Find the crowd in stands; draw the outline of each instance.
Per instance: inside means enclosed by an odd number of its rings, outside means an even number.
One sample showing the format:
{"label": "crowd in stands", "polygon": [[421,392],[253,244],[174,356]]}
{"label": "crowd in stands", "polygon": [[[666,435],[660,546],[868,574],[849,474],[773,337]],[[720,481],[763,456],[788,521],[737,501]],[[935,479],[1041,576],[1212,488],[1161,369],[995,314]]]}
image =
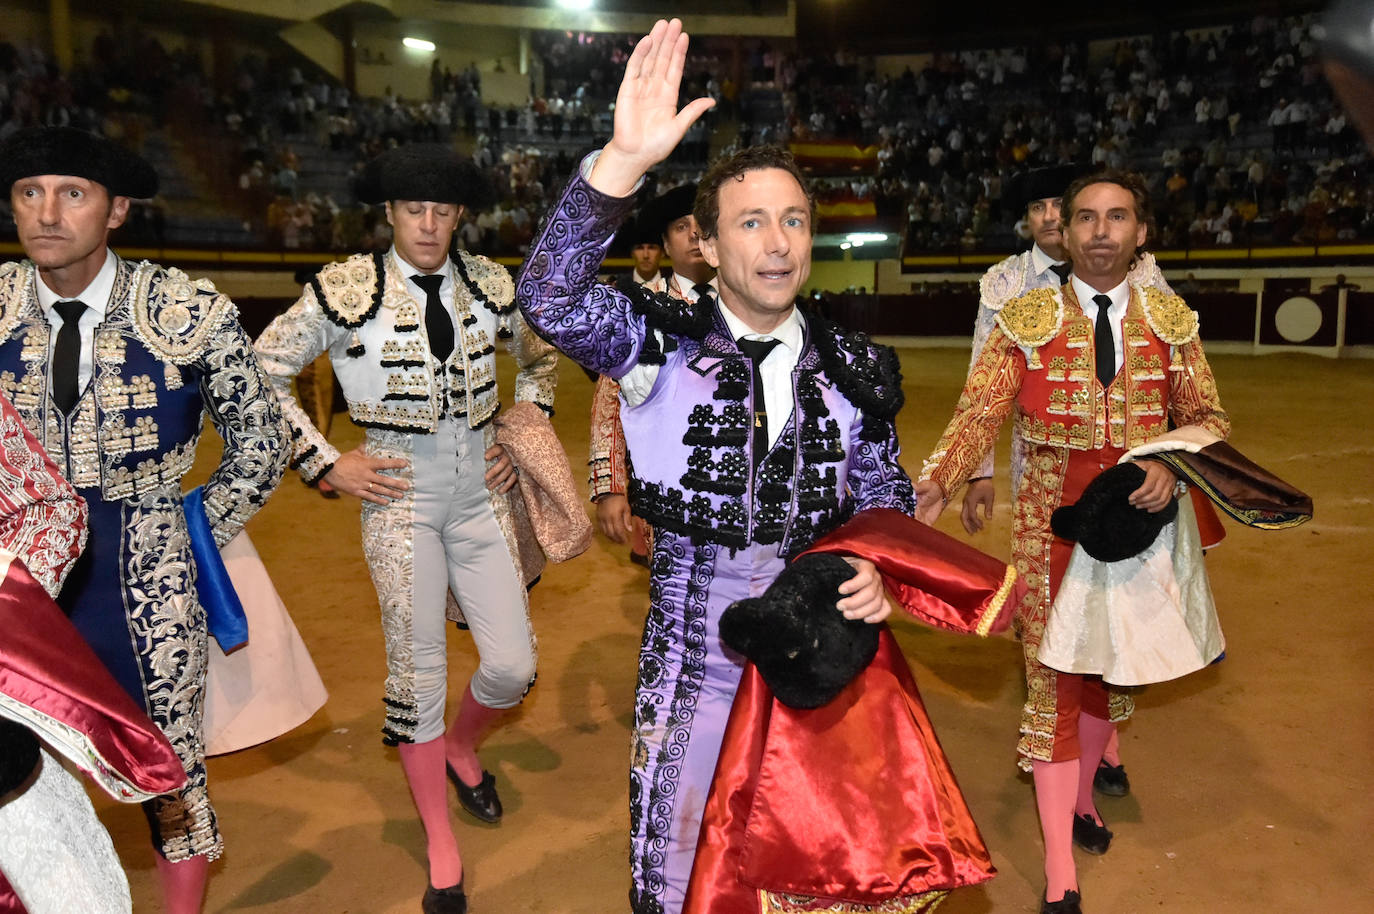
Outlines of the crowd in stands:
{"label": "crowd in stands", "polygon": [[[614,93],[633,38],[558,33],[536,35],[532,43],[545,60],[546,91],[517,107],[482,104],[480,72],[473,63],[457,72],[436,60],[431,69],[429,99],[403,99],[389,91],[379,98],[361,97],[326,79],[305,77],[298,67],[250,54],[237,62],[233,91],[206,103],[209,122],[226,135],[238,173],[235,186],[251,220],[274,246],[363,251],[389,244],[388,226],[376,210],[354,204],[350,185],[365,163],[390,145],[414,141],[452,141],[471,150],[475,163],[486,170],[498,190],[501,202],[489,212],[473,214],[460,235],[471,250],[517,257],[527,248],[541,212],[559,191],[579,153],[602,143],[611,131]],[[332,189],[314,186],[302,178],[301,147],[307,144],[349,157],[348,179]],[[705,165],[718,113],[692,131],[672,162],[690,178]],[[694,54],[687,79],[689,92],[733,95],[733,85],[720,79],[718,59]],[[668,185],[686,178],[667,176]]]}
{"label": "crowd in stands", "polygon": [[[705,41],[688,60],[683,96],[711,95],[718,108],[691,131],[661,177],[665,186],[694,178],[714,152],[752,143],[832,140],[877,147],[877,167],[861,174],[821,175],[816,188],[823,201],[872,201],[879,220],[906,226],[908,251],[1008,250],[1025,243],[1026,230],[1012,201],[1016,174],[1044,164],[1127,167],[1142,171],[1153,185],[1159,247],[1191,247],[1279,243],[1329,243],[1374,237],[1374,191],[1367,154],[1332,98],[1320,71],[1310,17],[1281,19],[1259,16],[1226,27],[1190,33],[1163,33],[1120,41],[1106,54],[1081,42],[935,54],[921,70],[878,76],[872,60],[839,51],[782,53],[759,41],[743,48],[736,73],[722,48]],[[486,253],[519,257],[577,157],[610,134],[615,92],[633,37],[536,32],[531,47],[543,63],[544,91],[519,108],[484,105],[481,72],[473,62],[456,70],[434,62],[428,98],[363,97],[290,61],[251,54],[236,62],[232,84],[214,91],[193,53],[167,53],[152,38],[105,33],[96,42],[89,65],[64,75],[40,52],[0,44],[0,135],[31,123],[69,123],[141,144],[141,132],[164,124],[169,97],[199,109],[204,129],[198,159],[263,244],[288,248],[365,250],[389,244],[389,229],[378,210],[355,202],[351,182],[366,161],[392,144],[414,141],[457,142],[491,175],[502,200],[492,211],[473,215],[461,233],[467,247]],[[138,212],[139,231],[161,233],[161,208],[156,202]],[[303,159],[329,158],[338,169],[321,177]]]}
{"label": "crowd in stands", "polygon": [[[36,126],[66,126],[100,133],[141,150],[148,130],[162,123],[167,88],[180,74],[200,71],[200,62],[189,52],[167,52],[156,39],[132,29],[126,33],[101,32],[94,40],[89,63],[65,74],[44,50],[30,44],[15,45],[0,35],[0,141],[21,128]],[[122,238],[131,243],[161,244],[165,240],[166,208],[161,198],[133,202]],[[7,195],[0,203],[0,209],[9,207]]]}
{"label": "crowd in stands", "polygon": [[1311,16],[1278,19],[1258,15],[1224,28],[1192,33],[1175,32],[1119,41],[1109,55],[1090,58],[1084,43],[939,54],[921,71],[879,78],[870,64],[841,53],[790,55],[780,66],[785,140],[838,139],[880,146],[878,179],[852,191],[876,196],[882,210],[906,209],[910,250],[995,249],[1015,242],[1008,232],[1017,215],[1007,210],[1009,179],[1019,170],[1051,164],[1128,167],[1146,174],[1155,193],[1158,245],[1180,247],[1276,242],[1325,243],[1374,237],[1374,193],[1367,155],[1321,77]]}
{"label": "crowd in stands", "polygon": [[[751,143],[835,139],[879,147],[877,174],[818,178],[822,200],[873,200],[878,218],[906,223],[909,251],[1010,249],[1024,243],[1026,229],[1011,206],[1014,175],[1031,167],[1057,163],[1134,168],[1147,175],[1155,192],[1158,245],[1174,248],[1263,243],[1326,243],[1374,237],[1374,186],[1368,182],[1368,158],[1321,77],[1309,18],[1257,18],[1207,32],[1166,33],[1119,42],[1107,59],[1090,58],[1084,43],[938,54],[920,71],[878,78],[870,61],[844,52],[777,54],[762,42],[747,49],[742,96],[717,55],[698,52],[689,61],[684,95],[716,97],[719,110],[686,137],[667,183],[692,178],[711,152]],[[265,109],[283,115],[282,132],[295,134],[308,118],[332,149],[356,149],[355,168],[390,142],[459,135],[476,145],[475,159],[491,170],[504,196],[499,208],[465,230],[465,238],[487,252],[519,256],[542,208],[567,174],[563,161],[608,135],[615,81],[632,47],[631,37],[541,33],[533,46],[544,62],[546,95],[532,97],[522,109],[480,108],[480,73],[472,66],[456,74],[435,64],[429,100],[355,99],[335,86],[331,100],[297,113],[289,80]],[[292,205],[328,226],[331,247],[385,242],[373,224],[320,195]],[[295,198],[290,168],[254,177]],[[780,95],[781,116],[755,99],[770,89]]]}

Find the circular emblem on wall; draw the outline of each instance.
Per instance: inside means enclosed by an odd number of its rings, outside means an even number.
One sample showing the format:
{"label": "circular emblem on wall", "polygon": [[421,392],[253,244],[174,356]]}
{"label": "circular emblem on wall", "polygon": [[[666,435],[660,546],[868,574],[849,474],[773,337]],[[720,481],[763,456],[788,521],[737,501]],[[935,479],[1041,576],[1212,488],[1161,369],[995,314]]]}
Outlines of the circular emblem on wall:
{"label": "circular emblem on wall", "polygon": [[1306,296],[1293,296],[1280,304],[1274,315],[1276,329],[1285,340],[1291,343],[1303,343],[1316,335],[1321,328],[1324,314],[1316,301]]}

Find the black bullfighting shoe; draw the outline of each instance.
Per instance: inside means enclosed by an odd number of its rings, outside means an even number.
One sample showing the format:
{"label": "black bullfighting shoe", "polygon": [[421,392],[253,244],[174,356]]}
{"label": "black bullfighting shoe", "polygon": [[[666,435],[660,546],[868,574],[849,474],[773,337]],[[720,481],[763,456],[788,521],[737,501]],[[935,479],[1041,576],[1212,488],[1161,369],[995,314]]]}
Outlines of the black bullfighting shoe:
{"label": "black bullfighting shoe", "polygon": [[1105,854],[1109,847],[1113,834],[1104,824],[1097,824],[1090,815],[1075,815],[1073,820],[1072,833],[1073,840],[1082,850],[1095,855]]}
{"label": "black bullfighting shoe", "polygon": [[1045,900],[1043,896],[1040,908],[1040,914],[1082,914],[1081,897],[1077,891],[1067,891],[1062,899],[1051,902]]}
{"label": "black bullfighting shoe", "polygon": [[1093,786],[1095,790],[1104,795],[1115,797],[1123,797],[1130,794],[1130,783],[1123,765],[1111,765],[1104,760],[1100,762],[1094,776]]}
{"label": "black bullfighting shoe", "polygon": [[466,785],[459,777],[451,765],[447,765],[448,776],[455,786],[461,807],[479,820],[489,823],[496,823],[501,820],[503,811],[501,802],[496,790],[494,774],[483,769],[481,781],[475,786]]}
{"label": "black bullfighting shoe", "polygon": [[429,885],[422,900],[422,914],[467,914],[468,907],[462,879],[457,885],[441,889],[437,889]]}

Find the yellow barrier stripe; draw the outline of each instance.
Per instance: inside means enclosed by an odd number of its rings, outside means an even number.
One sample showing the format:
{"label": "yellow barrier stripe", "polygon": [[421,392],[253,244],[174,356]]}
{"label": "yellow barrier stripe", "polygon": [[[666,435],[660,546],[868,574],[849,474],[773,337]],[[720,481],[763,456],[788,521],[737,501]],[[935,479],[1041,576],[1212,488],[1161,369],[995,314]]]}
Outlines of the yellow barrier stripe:
{"label": "yellow barrier stripe", "polygon": [[959,265],[959,257],[928,255],[912,256],[903,258],[903,264],[908,265],[923,265],[927,266],[936,265],[948,265],[955,266]]}
{"label": "yellow barrier stripe", "polygon": [[1217,260],[1248,259],[1249,255],[1249,251],[1217,250],[1196,250],[1188,253],[1188,259],[1199,260]]}
{"label": "yellow barrier stripe", "polygon": [[1260,258],[1305,257],[1311,257],[1316,255],[1317,251],[1315,247],[1308,246],[1298,247],[1292,246],[1288,247],[1260,247],[1250,249],[1250,256]]}

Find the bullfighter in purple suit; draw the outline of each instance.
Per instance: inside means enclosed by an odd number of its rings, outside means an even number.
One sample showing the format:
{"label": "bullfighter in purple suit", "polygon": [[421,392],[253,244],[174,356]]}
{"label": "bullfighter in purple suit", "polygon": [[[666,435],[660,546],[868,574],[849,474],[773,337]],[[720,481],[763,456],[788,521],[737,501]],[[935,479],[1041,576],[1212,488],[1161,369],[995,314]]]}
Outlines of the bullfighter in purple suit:
{"label": "bullfighter in purple suit", "polygon": [[[912,484],[900,465],[893,419],[903,402],[896,353],[796,309],[794,300],[809,272],[815,205],[792,158],[780,149],[754,148],[716,163],[701,182],[695,206],[704,257],[719,270],[719,300],[708,294],[692,304],[637,289],[628,294],[595,282],[606,246],[631,207],[643,173],[665,158],[711,102],[703,98],[675,110],[687,39],[676,20],[659,24],[634,50],[618,97],[614,136],[603,150],[585,159],[542,229],[518,282],[517,299],[533,328],[587,368],[620,380],[633,510],[655,528],[649,613],[641,646],[631,765],[632,909],[638,914],[675,914],[680,911],[721,740],[744,661],[719,641],[719,615],[732,601],[761,594],[790,557],[857,511],[876,505],[914,511]],[[890,611],[873,564],[855,558],[856,576],[845,584],[837,608],[848,617],[880,622]]]}

